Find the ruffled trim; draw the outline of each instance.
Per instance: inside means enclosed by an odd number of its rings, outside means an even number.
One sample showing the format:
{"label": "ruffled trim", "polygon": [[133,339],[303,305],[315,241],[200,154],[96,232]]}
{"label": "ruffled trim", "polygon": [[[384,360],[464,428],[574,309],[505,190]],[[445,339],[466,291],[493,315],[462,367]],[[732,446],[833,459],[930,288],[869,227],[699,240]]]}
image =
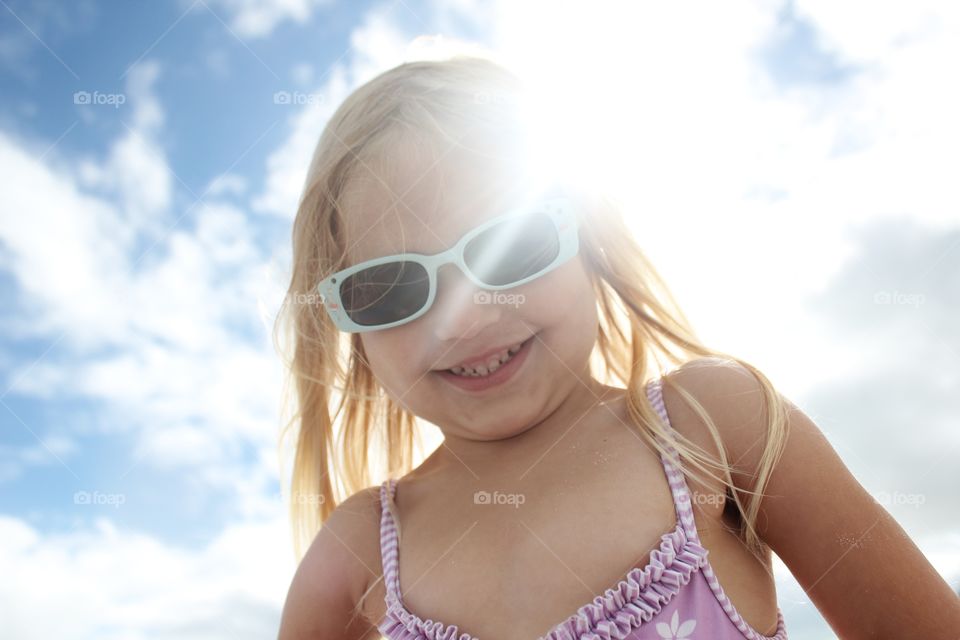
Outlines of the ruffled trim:
{"label": "ruffled trim", "polygon": [[460,634],[457,625],[445,625],[438,621],[429,620],[424,621],[415,614],[407,610],[398,598],[387,596],[388,608],[385,620],[379,625],[378,629],[384,637],[393,640],[478,640],[466,633]]}
{"label": "ruffled trim", "polygon": [[681,587],[689,583],[693,574],[707,563],[708,550],[688,538],[680,523],[675,529],[661,537],[660,548],[652,551],[649,563],[644,569],[634,568],[618,584],[579,609],[575,614],[549,632],[542,640],[622,640],[642,624],[657,615],[670,600],[680,592]]}
{"label": "ruffled trim", "polygon": [[[652,551],[647,567],[631,569],[615,588],[610,588],[553,629],[540,640],[623,640],[644,622],[649,621],[691,580],[692,574],[707,564],[708,550],[687,537],[682,525],[678,523],[674,530],[661,536],[659,548]],[[424,621],[406,609],[399,598],[388,597],[388,608],[386,618],[378,628],[385,636],[394,640],[478,640],[467,633],[460,634],[456,625],[447,625],[430,620]]]}

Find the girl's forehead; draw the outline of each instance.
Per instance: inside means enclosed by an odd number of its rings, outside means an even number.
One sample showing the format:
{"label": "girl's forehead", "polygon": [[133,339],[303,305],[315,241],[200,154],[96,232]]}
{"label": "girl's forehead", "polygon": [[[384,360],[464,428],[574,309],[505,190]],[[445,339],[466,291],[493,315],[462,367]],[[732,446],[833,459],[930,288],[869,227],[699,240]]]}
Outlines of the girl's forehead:
{"label": "girl's forehead", "polygon": [[340,208],[345,220],[345,234],[348,265],[370,259],[404,252],[434,254],[449,248],[464,234],[484,221],[505,212],[523,191],[523,181],[514,173],[480,167],[478,162],[477,171],[440,172],[429,168],[419,176],[407,166],[390,180],[383,176],[361,176],[348,183]]}

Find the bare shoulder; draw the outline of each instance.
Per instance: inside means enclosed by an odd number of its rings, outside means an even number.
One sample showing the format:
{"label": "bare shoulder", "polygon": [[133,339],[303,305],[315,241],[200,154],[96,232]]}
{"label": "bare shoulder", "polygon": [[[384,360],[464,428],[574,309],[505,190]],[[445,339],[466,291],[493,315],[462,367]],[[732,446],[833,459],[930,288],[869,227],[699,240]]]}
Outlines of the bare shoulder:
{"label": "bare shoulder", "polygon": [[[852,638],[955,637],[954,629],[960,628],[960,600],[893,517],[859,483],[813,420],[792,401],[775,391],[785,408],[785,433],[782,450],[770,472],[760,505],[756,531],[784,562],[838,636]],[[733,479],[740,487],[752,489],[768,434],[768,403],[761,384],[752,371],[734,362],[715,358],[702,358],[681,367],[667,375],[700,403],[716,425],[729,460],[739,468]],[[664,405],[682,414],[686,411],[683,400],[665,384]]]}
{"label": "bare shoulder", "polygon": [[[672,428],[686,439],[709,454],[714,459],[720,460],[719,444],[723,446],[728,461],[732,463],[741,457],[741,442],[751,434],[755,436],[761,432],[763,425],[760,419],[747,421],[757,413],[755,400],[761,399],[759,382],[748,369],[736,362],[714,357],[704,357],[686,363],[665,375],[662,387],[662,399]],[[710,495],[719,498],[695,502],[696,511],[718,522],[728,509],[725,486],[720,480],[707,477],[701,482],[689,476],[687,482],[694,495]],[[721,438],[720,444],[712,437],[701,417],[684,396],[689,396],[701,406],[717,428]],[[743,467],[748,477],[751,472],[746,466],[750,461],[739,460],[735,468]],[[725,515],[734,519],[735,510]],[[736,482],[738,476],[734,470],[732,474]]]}
{"label": "bare shoulder", "polygon": [[376,636],[375,629],[359,610],[360,599],[369,587],[381,574],[379,539],[380,500],[379,487],[369,487],[353,494],[336,507],[315,537],[299,564],[289,588],[280,626],[279,640],[311,639],[326,640],[354,640]]}
{"label": "bare shoulder", "polygon": [[[691,395],[701,405],[717,427],[730,462],[739,461],[748,475],[756,471],[755,463],[759,462],[767,424],[767,409],[761,383],[751,371],[735,361],[714,357],[705,357],[688,362],[665,376]],[[663,385],[664,402],[668,410],[687,419],[679,420],[681,430],[685,424],[688,432],[683,434],[701,444],[710,439],[704,436],[705,429],[693,426],[701,420],[670,385]],[[716,447],[711,441],[709,449],[716,452]],[[792,403],[780,396],[785,401],[792,407]]]}
{"label": "bare shoulder", "polygon": [[[726,456],[732,467],[732,477],[739,488],[752,489],[761,465],[764,448],[769,439],[770,403],[764,392],[764,387],[752,371],[735,361],[716,357],[705,357],[688,362],[665,376],[682,388],[683,392],[678,392],[664,384],[664,402],[668,409],[683,417],[678,428],[688,432],[683,434],[699,444],[709,443],[708,448],[713,454],[718,450],[707,433],[701,419],[679,395],[686,392],[702,406],[717,428]],[[784,406],[786,437],[778,465],[793,462],[783,457],[826,455],[829,444],[819,428],[795,403],[775,389],[776,398]]]}
{"label": "bare shoulder", "polygon": [[[686,363],[665,376],[683,390],[678,392],[665,383],[663,390],[664,403],[671,416],[677,416],[674,426],[685,436],[719,459],[719,443],[731,467],[731,475],[735,485],[740,489],[752,491],[762,466],[764,449],[770,439],[769,424],[770,419],[769,404],[760,381],[753,372],[736,361],[717,357],[703,357]],[[789,399],[775,391],[777,397],[787,412],[785,427],[788,438],[790,431],[803,430],[808,436],[819,437],[820,444],[827,442],[814,423]],[[715,442],[698,414],[680,395],[689,394],[703,409],[716,426],[721,443]],[[813,451],[801,452],[797,450],[798,439],[793,439],[792,455],[812,454]]]}

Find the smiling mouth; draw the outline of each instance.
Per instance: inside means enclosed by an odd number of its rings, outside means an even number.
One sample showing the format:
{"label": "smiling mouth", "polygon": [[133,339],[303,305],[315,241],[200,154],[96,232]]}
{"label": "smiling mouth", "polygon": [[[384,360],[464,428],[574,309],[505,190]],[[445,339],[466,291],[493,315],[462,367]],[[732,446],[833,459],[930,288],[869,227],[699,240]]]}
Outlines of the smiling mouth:
{"label": "smiling mouth", "polygon": [[484,361],[475,361],[469,366],[459,365],[445,369],[436,369],[437,372],[453,374],[462,377],[484,377],[491,375],[501,367],[505,365],[513,359],[533,338],[536,333],[525,340],[505,348],[499,354],[495,354],[489,357]]}

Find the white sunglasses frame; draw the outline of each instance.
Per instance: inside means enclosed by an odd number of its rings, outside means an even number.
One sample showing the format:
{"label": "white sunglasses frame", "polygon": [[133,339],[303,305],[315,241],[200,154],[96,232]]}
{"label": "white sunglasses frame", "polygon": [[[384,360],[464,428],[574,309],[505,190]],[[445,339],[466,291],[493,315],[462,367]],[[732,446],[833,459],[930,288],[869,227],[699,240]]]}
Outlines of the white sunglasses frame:
{"label": "white sunglasses frame", "polygon": [[[339,330],[350,333],[359,333],[392,328],[414,321],[426,313],[434,303],[437,286],[437,273],[440,266],[453,263],[477,286],[486,290],[497,291],[516,287],[541,277],[575,256],[579,250],[578,224],[573,199],[562,195],[544,199],[533,205],[526,205],[487,221],[464,234],[450,249],[436,254],[401,253],[368,260],[336,272],[321,280],[316,286],[323,305],[332,321]],[[557,232],[559,248],[556,258],[540,271],[518,281],[504,285],[489,285],[476,278],[463,259],[464,249],[472,239],[493,227],[508,220],[538,213],[547,213]],[[361,325],[352,320],[343,308],[339,284],[352,274],[367,268],[398,261],[413,262],[422,266],[428,275],[429,283],[428,296],[423,306],[410,316],[388,323],[376,325]]]}

